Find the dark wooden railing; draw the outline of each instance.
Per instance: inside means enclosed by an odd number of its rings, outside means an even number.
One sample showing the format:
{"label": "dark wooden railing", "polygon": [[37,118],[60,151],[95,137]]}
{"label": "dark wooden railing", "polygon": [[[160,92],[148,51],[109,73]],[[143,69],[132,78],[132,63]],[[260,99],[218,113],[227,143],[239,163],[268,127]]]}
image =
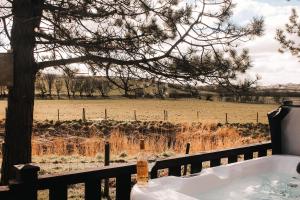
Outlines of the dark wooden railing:
{"label": "dark wooden railing", "polygon": [[[132,164],[128,165],[116,166],[110,166],[94,169],[67,173],[56,175],[50,175],[38,176],[39,167],[31,165],[26,165],[16,166],[17,174],[16,179],[11,181],[10,182],[9,186],[0,186],[0,199],[6,200],[16,199],[37,200],[37,191],[42,190],[49,190],[49,200],[66,200],[68,197],[68,186],[84,182],[85,188],[85,199],[90,200],[100,200],[102,195],[101,186],[102,180],[110,178],[116,178],[116,189],[115,196],[117,200],[129,200],[131,188],[133,184],[132,175],[136,174],[136,165]],[[244,158],[245,160],[252,159],[254,155],[259,157],[266,156],[269,149],[271,149],[271,143],[262,143],[264,144],[251,145],[237,148],[192,155],[188,155],[179,157],[166,159],[157,161],[151,171],[151,178],[158,178],[160,170],[167,170],[169,175],[180,176],[182,175],[184,166],[188,166],[187,168],[189,173],[196,173],[201,171],[203,163],[207,161],[210,163],[208,167],[214,167],[222,164],[224,158],[227,159],[227,163],[237,162],[239,158]]]}
{"label": "dark wooden railing", "polygon": [[253,159],[255,153],[257,153],[256,157],[261,157],[267,155],[267,151],[271,149],[271,143],[264,143],[262,144],[258,144],[252,145],[236,148],[228,149],[217,151],[208,152],[201,154],[189,155],[157,161],[155,165],[151,171],[151,177],[154,178],[158,177],[158,171],[164,169],[168,169],[168,175],[179,176],[183,175],[182,172],[183,172],[182,168],[187,165],[190,165],[190,172],[191,174],[200,172],[203,167],[203,163],[209,161],[209,167],[213,167],[221,165],[221,159],[227,159],[224,164],[237,162],[239,157],[243,158],[245,160]]}

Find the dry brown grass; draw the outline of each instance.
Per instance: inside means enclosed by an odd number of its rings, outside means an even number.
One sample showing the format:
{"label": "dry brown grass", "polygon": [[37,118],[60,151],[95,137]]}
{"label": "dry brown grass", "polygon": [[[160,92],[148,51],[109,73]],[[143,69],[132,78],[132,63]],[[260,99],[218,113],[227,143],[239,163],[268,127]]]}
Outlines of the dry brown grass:
{"label": "dry brown grass", "polygon": [[[122,121],[133,120],[133,111],[136,110],[138,120],[157,121],[163,120],[163,110],[168,110],[169,117],[169,121],[174,122],[190,122],[194,121],[211,122],[219,122],[223,123],[225,119],[225,113],[228,113],[229,123],[240,122],[238,123],[256,122],[256,113],[259,112],[259,121],[263,123],[267,123],[266,113],[278,107],[277,105],[257,104],[232,103],[222,102],[215,102],[193,99],[171,100],[163,100],[139,99],[135,100],[131,99],[110,99],[106,100],[36,100],[35,103],[34,120],[57,120],[57,109],[60,109],[60,120],[66,120],[81,119],[82,115],[82,108],[86,108],[87,119],[98,119],[104,117],[104,109],[107,108],[109,118]],[[0,101],[0,119],[4,118],[4,112],[7,102],[5,101]],[[201,112],[198,120],[197,118],[197,111]]]}
{"label": "dry brown grass", "polygon": [[201,152],[238,146],[246,144],[260,142],[268,139],[264,136],[260,136],[255,138],[242,136],[240,134],[235,128],[226,127],[219,127],[215,124],[205,124],[200,127],[190,126],[185,123],[182,127],[182,131],[175,134],[151,134],[145,135],[138,133],[126,134],[118,130],[114,130],[106,139],[104,136],[78,137],[61,137],[41,138],[37,136],[34,137],[32,143],[33,151],[33,155],[37,156],[46,155],[56,155],[60,156],[65,155],[80,155],[93,157],[100,153],[104,153],[104,147],[105,141],[109,141],[111,148],[111,154],[118,155],[124,153],[129,156],[135,156],[139,150],[139,141],[141,138],[145,138],[146,149],[150,154],[157,155],[166,152],[174,152],[174,154],[180,154],[184,153],[186,144],[191,142],[191,153]]}

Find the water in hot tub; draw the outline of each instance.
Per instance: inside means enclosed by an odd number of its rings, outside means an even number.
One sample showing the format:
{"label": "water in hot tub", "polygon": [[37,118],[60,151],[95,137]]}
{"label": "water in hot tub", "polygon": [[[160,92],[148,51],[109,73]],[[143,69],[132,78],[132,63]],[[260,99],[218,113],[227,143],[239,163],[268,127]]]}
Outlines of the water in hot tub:
{"label": "water in hot tub", "polygon": [[228,183],[224,184],[219,187],[196,196],[196,198],[202,200],[220,200],[218,199],[227,200],[300,200],[300,175],[292,176],[291,174],[277,173],[268,173],[266,174],[262,174],[257,176],[247,177],[236,179]]}

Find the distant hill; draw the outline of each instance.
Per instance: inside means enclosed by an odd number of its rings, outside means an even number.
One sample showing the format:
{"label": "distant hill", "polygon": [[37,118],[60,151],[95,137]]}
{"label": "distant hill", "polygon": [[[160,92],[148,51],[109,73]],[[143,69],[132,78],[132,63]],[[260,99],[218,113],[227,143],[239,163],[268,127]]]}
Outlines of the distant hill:
{"label": "distant hill", "polygon": [[265,89],[269,90],[267,89],[271,90],[269,89],[278,90],[294,91],[299,91],[300,89],[300,84],[289,83],[287,84],[277,84],[265,86],[259,86],[258,89],[267,90]]}

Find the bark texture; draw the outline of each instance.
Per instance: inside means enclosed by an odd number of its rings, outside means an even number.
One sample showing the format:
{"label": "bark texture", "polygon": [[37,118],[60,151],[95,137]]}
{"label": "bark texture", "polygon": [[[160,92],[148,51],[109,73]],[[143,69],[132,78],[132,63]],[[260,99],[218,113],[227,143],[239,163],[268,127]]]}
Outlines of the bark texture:
{"label": "bark texture", "polygon": [[18,164],[31,163],[31,139],[33,119],[34,95],[35,89],[34,85],[37,68],[34,57],[35,39],[35,28],[39,27],[41,13],[42,13],[42,0],[13,0],[13,24],[11,32],[11,46],[13,51],[14,61],[14,85],[9,88],[8,105],[6,123],[5,140],[4,153],[2,167],[2,176],[1,180],[2,184],[7,184],[9,179],[14,178],[13,165]]}

